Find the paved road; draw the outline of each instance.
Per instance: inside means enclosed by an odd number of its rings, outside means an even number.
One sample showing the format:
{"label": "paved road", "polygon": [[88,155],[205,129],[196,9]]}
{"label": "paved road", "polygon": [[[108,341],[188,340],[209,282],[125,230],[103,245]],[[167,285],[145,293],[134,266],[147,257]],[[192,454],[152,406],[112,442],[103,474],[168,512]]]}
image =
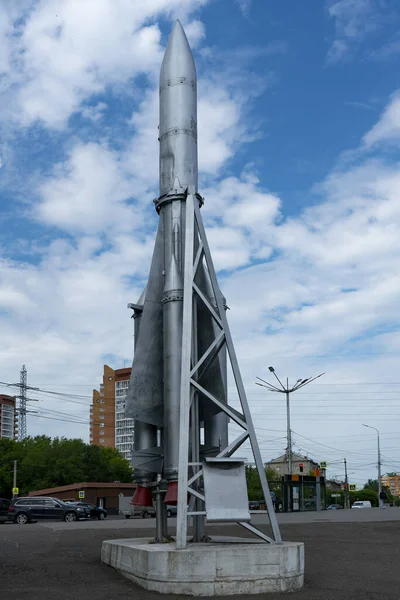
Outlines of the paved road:
{"label": "paved road", "polygon": [[[286,524],[317,523],[330,522],[334,523],[347,522],[363,522],[400,521],[400,508],[389,508],[385,510],[380,510],[376,508],[369,509],[339,510],[332,511],[310,512],[283,514],[277,514],[278,521],[281,525]],[[118,516],[113,516],[103,521],[93,520],[74,522],[76,523],[67,523],[60,521],[41,521],[41,526],[56,530],[69,530],[78,529],[111,530],[120,529],[128,532],[135,531],[138,529],[147,530],[147,535],[151,535],[151,531],[155,529],[155,519],[151,518],[144,519],[140,518],[128,519]],[[268,522],[265,514],[252,514],[252,520],[253,524],[260,526]],[[175,527],[176,519],[170,518],[168,520],[171,530]],[[225,529],[231,527],[231,524],[219,525]],[[15,527],[15,524],[7,523],[7,527]],[[137,537],[135,532],[131,535]]]}
{"label": "paved road", "polygon": [[[0,597],[9,600],[68,600],[72,599],[109,600],[160,600],[160,596],[137,587],[113,570],[100,562],[100,550],[102,540],[149,536],[149,526],[154,525],[154,521],[133,520],[111,520],[102,522],[66,524],[53,523],[19,526],[12,524],[0,525]],[[398,600],[400,596],[400,521],[394,521],[342,523],[332,522],[282,524],[281,529],[285,540],[305,541],[306,555],[306,586],[302,591],[290,594],[272,594],[264,597],[268,600]],[[208,528],[210,534],[246,535],[244,531],[234,526]],[[167,600],[182,600],[183,597],[166,596]]]}

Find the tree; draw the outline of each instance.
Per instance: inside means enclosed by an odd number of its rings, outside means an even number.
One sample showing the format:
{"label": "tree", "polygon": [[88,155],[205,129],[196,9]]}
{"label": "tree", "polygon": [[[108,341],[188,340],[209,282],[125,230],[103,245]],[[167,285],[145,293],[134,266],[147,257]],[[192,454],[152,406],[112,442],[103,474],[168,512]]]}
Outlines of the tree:
{"label": "tree", "polygon": [[377,479],[373,480],[372,479],[368,479],[368,480],[364,485],[363,489],[370,489],[376,491],[374,492],[378,492],[379,487]]}
{"label": "tree", "polygon": [[44,436],[29,437],[19,442],[0,438],[0,496],[10,496],[13,479],[13,461],[18,460],[18,486],[21,494],[26,494],[31,491],[82,482],[98,481],[107,482],[119,481],[123,483],[132,482],[132,469],[128,461],[115,449],[86,444],[80,439],[52,438]]}
{"label": "tree", "polygon": [[379,503],[378,502],[378,495],[374,490],[370,489],[363,489],[363,490],[352,492],[350,492],[350,504],[358,500],[363,501],[370,501],[373,507],[377,507]]}
{"label": "tree", "polygon": [[[255,501],[261,501],[264,499],[257,468],[253,466],[245,466],[246,474],[246,480],[249,499]],[[276,471],[268,467],[265,467],[266,476],[269,483],[270,491],[274,492],[277,497],[281,495],[281,490],[280,477]]]}
{"label": "tree", "polygon": [[[378,481],[377,479],[373,480],[372,479],[368,479],[368,480],[364,485],[363,491],[364,490],[370,490],[374,491],[375,494],[378,495],[379,488]],[[382,491],[385,491],[387,496],[387,502],[392,503],[394,502],[394,499],[388,486],[386,486],[382,485],[381,487]]]}

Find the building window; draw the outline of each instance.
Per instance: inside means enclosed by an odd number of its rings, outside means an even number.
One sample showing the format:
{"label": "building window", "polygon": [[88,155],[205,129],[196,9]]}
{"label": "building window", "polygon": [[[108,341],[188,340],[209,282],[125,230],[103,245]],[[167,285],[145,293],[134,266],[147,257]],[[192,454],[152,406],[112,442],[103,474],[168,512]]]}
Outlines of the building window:
{"label": "building window", "polygon": [[100,420],[104,420],[105,416],[104,418],[104,415],[100,415]]}
{"label": "building window", "polygon": [[104,442],[104,438],[100,438],[99,440],[101,444],[102,443]]}
{"label": "building window", "polygon": [[103,408],[98,409],[101,411],[99,412],[103,412],[106,410]]}
{"label": "building window", "polygon": [[116,382],[116,388],[119,389],[124,388],[128,388],[129,384],[129,381],[127,380],[122,381]]}
{"label": "building window", "polygon": [[100,400],[100,404],[104,404],[105,402],[104,398],[101,398]]}

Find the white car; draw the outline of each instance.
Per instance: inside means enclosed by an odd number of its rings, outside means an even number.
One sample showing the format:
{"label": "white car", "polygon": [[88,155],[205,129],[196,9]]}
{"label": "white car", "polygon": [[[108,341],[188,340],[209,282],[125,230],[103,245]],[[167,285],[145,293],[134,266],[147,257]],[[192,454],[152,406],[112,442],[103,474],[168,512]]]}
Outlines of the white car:
{"label": "white car", "polygon": [[359,509],[362,508],[371,508],[372,506],[370,501],[355,501],[352,506],[351,508]]}

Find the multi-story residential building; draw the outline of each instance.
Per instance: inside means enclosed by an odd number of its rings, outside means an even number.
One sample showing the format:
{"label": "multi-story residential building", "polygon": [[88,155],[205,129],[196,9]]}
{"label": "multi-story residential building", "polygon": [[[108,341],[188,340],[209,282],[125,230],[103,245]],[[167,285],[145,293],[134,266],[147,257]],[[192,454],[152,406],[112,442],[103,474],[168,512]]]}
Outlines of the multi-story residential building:
{"label": "multi-story residential building", "polygon": [[130,459],[133,446],[134,420],[125,418],[125,399],[129,383],[131,369],[127,368],[114,370],[104,364],[103,382],[100,386],[100,390],[93,390],[93,401],[90,411],[90,443],[102,446],[113,447],[117,448],[127,459]]}
{"label": "multi-story residential building", "polygon": [[0,394],[0,438],[8,438],[6,439],[16,440],[18,436],[18,420],[16,406],[16,400],[14,397],[2,394]]}
{"label": "multi-story residential building", "polygon": [[387,473],[381,477],[381,484],[389,488],[390,492],[393,496],[400,497],[400,474],[396,473]]}

